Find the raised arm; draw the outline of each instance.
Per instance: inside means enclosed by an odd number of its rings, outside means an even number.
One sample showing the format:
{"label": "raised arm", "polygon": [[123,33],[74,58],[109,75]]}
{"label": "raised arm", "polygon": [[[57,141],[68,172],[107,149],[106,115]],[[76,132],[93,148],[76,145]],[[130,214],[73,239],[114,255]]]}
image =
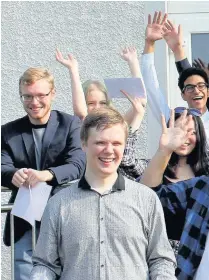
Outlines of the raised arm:
{"label": "raised arm", "polygon": [[153,53],[155,48],[155,42],[162,39],[163,33],[163,29],[164,25],[166,22],[167,18],[167,14],[165,14],[162,18],[162,13],[160,12],[155,12],[153,19],[152,21],[152,18],[150,14],[148,16],[148,22],[145,33],[145,42],[144,53]]}
{"label": "raised arm", "polygon": [[[137,109],[141,109],[138,107],[141,106],[141,102],[142,100],[142,103],[146,103],[146,99],[141,99],[141,101],[138,100],[140,99],[135,98],[135,100],[131,99],[127,96],[125,92],[122,91],[123,93],[129,100],[132,104],[132,107],[128,110],[124,116],[125,119],[129,126],[132,127],[132,132],[136,131],[140,126],[144,115],[144,111],[142,117],[141,116],[141,112]],[[135,47],[127,47],[122,50],[120,54],[122,59],[126,61],[128,63],[129,67],[132,77],[141,78],[144,86],[144,82],[142,78],[141,72],[137,55],[137,51]],[[145,90],[145,85],[144,88]]]}
{"label": "raised arm", "polygon": [[154,56],[155,42],[162,39],[163,31],[163,26],[167,18],[167,13],[162,17],[162,12],[156,12],[152,21],[151,15],[148,16],[148,22],[145,33],[145,43],[144,50],[143,54],[141,58],[141,66],[142,74],[147,92],[148,103],[156,119],[161,123],[161,113],[165,116],[168,121],[170,113],[170,109],[165,98],[165,97],[162,93],[160,88],[156,71],[154,63]]}
{"label": "raised arm", "polygon": [[128,124],[132,129],[132,132],[134,132],[139,129],[145,113],[145,111],[147,100],[146,98],[136,97],[132,97],[130,94],[123,90],[121,90],[121,91],[126,97],[130,102],[132,105],[132,107],[130,111],[129,109],[130,114],[126,114],[124,117],[124,118]]}
{"label": "raised arm", "polygon": [[136,145],[138,137],[139,129],[144,116],[147,101],[146,98],[134,97],[133,97],[126,92],[122,90],[121,91],[128,99],[131,102],[133,110],[132,120],[130,123],[129,129],[129,133],[126,145],[124,152],[123,158],[119,167],[122,174],[126,176],[131,179],[137,179],[142,173],[146,167],[148,163],[148,160],[144,159],[136,159]]}
{"label": "raised arm", "polygon": [[123,49],[120,54],[121,58],[127,62],[131,73],[132,77],[137,77],[141,78],[142,77],[141,72],[137,55],[137,51],[135,47],[127,47]]}
{"label": "raised arm", "polygon": [[184,70],[191,67],[191,66],[186,56],[183,45],[183,35],[182,26],[180,25],[176,26],[169,20],[168,19],[163,28],[164,33],[163,37],[165,40],[169,48],[173,51],[175,59],[177,69],[178,73],[180,73]]}
{"label": "raised arm", "polygon": [[188,123],[191,119],[192,116],[186,117],[187,113],[186,109],[179,119],[174,123],[174,112],[172,109],[170,122],[168,128],[167,128],[164,116],[162,116],[162,134],[160,140],[159,147],[156,153],[145,170],[142,176],[140,181],[141,183],[150,187],[156,187],[162,183],[163,175],[171,156],[173,152],[183,144],[184,144],[188,136],[187,127],[188,129]]}
{"label": "raised arm", "polygon": [[70,53],[66,59],[65,59],[60,51],[57,48],[56,53],[56,60],[63,65],[68,68],[70,74],[71,80],[72,97],[74,114],[76,115],[82,120],[86,117],[87,113],[87,107],[85,99],[85,97],[81,83],[79,72],[78,63],[75,57],[71,54]]}

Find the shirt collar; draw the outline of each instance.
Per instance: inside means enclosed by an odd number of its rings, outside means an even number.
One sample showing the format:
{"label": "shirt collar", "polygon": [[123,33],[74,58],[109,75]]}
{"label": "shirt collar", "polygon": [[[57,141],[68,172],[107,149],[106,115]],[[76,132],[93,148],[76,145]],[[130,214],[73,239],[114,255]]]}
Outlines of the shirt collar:
{"label": "shirt collar", "polygon": [[[116,181],[112,187],[112,191],[118,191],[125,190],[125,181],[123,176],[119,173],[118,172],[118,176]],[[80,180],[78,184],[78,188],[87,189],[85,190],[90,190],[91,188],[91,187],[88,183],[85,178],[85,175],[83,175]]]}
{"label": "shirt collar", "polygon": [[203,114],[202,114],[201,118],[203,122],[204,121],[209,120],[209,111],[208,110]]}

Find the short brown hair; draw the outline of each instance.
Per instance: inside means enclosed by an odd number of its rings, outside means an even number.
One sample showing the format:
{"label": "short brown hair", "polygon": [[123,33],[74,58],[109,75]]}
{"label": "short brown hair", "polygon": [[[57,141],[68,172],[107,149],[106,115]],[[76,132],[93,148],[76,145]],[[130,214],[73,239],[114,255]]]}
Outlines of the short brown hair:
{"label": "short brown hair", "polygon": [[83,143],[87,143],[89,135],[89,130],[92,128],[96,128],[96,130],[102,130],[110,127],[117,124],[121,124],[124,128],[126,140],[128,136],[128,126],[126,122],[120,113],[116,110],[110,107],[105,107],[103,108],[97,109],[88,114],[84,120],[81,129],[80,138]]}
{"label": "short brown hair", "polygon": [[52,74],[45,68],[34,68],[30,67],[32,68],[27,69],[20,78],[19,81],[19,90],[21,93],[21,86],[24,85],[31,85],[37,81],[43,79],[47,80],[51,86],[51,89],[55,88],[54,87],[54,78]]}

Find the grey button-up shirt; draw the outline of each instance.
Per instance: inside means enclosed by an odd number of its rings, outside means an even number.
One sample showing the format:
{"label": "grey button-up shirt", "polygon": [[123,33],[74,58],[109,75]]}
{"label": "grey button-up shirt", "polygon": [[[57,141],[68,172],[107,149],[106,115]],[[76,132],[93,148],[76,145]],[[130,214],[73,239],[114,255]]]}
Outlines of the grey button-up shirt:
{"label": "grey button-up shirt", "polygon": [[163,213],[161,204],[156,194],[147,187],[123,177],[120,173],[118,178],[111,191],[102,195],[91,189],[84,177],[77,183],[66,189],[61,191],[52,198],[50,200],[47,206],[42,220],[41,231],[33,258],[34,267],[30,279],[33,280],[50,280],[59,278],[61,280],[145,280],[152,279],[161,280],[176,279],[174,275],[175,271],[175,258],[167,238]]}

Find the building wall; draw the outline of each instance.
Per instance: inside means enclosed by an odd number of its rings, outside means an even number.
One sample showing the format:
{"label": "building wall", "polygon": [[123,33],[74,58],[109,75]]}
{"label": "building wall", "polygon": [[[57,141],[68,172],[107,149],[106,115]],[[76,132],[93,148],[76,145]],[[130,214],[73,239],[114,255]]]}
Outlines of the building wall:
{"label": "building wall", "polygon": [[[94,78],[101,80],[110,77],[130,77],[129,70],[125,62],[119,58],[119,52],[121,47],[133,45],[137,47],[139,55],[142,52],[144,36],[144,2],[101,2],[97,1],[89,2],[70,2],[66,1],[60,2],[45,2],[35,1],[27,2],[3,1],[1,6],[2,8],[2,24],[1,28],[2,36],[2,80],[1,84],[2,96],[2,111],[1,115],[3,124],[25,115],[18,97],[18,80],[21,74],[29,67],[48,67],[54,75],[55,79],[57,95],[53,108],[73,114],[72,105],[71,91],[68,71],[55,60],[55,48],[58,47],[66,56],[68,52],[73,53],[78,59],[82,81],[87,79]],[[147,156],[147,120],[145,116],[140,133],[137,152],[138,157]],[[2,280],[10,279],[10,258],[9,251],[2,244]],[[116,107],[122,112],[129,106],[129,101],[117,101]],[[6,203],[8,199],[8,195],[3,195],[2,203]],[[3,220],[2,227],[4,223],[4,216]]]}

